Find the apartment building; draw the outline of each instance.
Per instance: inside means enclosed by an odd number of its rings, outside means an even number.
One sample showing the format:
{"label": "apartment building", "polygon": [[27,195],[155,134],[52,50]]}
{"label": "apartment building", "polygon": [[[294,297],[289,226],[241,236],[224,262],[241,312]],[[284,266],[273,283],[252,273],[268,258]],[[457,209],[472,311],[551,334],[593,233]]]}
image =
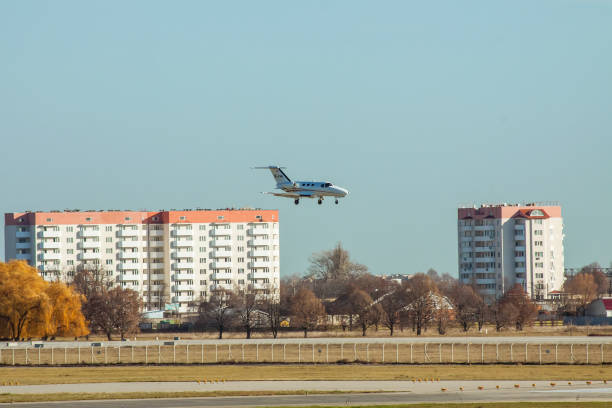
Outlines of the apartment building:
{"label": "apartment building", "polygon": [[560,205],[525,204],[527,205],[509,204],[481,205],[480,207],[458,208],[458,256],[459,278],[463,283],[475,285],[481,295],[490,301],[500,297],[515,284],[520,284],[533,299],[545,299],[550,292],[561,289],[564,279],[563,222]]}
{"label": "apartment building", "polygon": [[5,213],[5,252],[7,260],[14,259],[24,260],[38,269],[44,279],[70,281],[78,268],[101,269],[111,283],[136,290],[140,293],[146,310],[156,310],[171,305],[182,313],[194,311],[193,300],[208,299],[213,292],[222,289],[242,288],[264,296],[279,296],[279,219],[277,210],[243,209],[219,210],[147,211],[66,211]]}

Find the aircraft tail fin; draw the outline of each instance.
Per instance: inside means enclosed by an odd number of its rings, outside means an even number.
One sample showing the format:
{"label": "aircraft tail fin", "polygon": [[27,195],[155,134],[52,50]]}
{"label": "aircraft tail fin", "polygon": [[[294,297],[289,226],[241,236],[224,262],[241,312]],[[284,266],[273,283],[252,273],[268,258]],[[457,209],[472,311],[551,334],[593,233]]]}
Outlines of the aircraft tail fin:
{"label": "aircraft tail fin", "polygon": [[284,185],[290,183],[292,183],[291,179],[285,174],[282,167],[274,166],[269,166],[265,167],[255,167],[255,169],[269,169],[271,172],[276,182],[277,186]]}

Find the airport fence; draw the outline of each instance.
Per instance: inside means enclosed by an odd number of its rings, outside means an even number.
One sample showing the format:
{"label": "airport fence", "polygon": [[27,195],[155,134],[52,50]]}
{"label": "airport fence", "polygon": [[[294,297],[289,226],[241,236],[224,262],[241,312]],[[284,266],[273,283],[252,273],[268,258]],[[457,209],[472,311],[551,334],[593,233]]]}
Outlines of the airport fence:
{"label": "airport fence", "polygon": [[0,344],[0,365],[48,365],[52,366],[75,365],[162,364],[210,364],[275,363],[309,364],[336,363],[424,364],[612,364],[612,342],[608,339],[587,338],[583,340],[562,341],[522,338],[500,341],[490,338],[482,339],[474,338],[461,341],[437,341],[417,339],[340,339],[240,340],[198,341],[194,340],[115,342],[9,342]]}

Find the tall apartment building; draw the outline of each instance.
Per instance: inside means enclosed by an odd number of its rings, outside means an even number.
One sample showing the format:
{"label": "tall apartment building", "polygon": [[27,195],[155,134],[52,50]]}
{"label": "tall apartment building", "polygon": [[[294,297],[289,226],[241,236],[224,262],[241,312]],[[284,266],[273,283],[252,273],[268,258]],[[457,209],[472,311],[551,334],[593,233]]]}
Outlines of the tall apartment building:
{"label": "tall apartment building", "polygon": [[103,270],[110,282],[139,291],[146,310],[155,310],[172,303],[181,312],[194,311],[190,303],[201,298],[208,299],[215,290],[242,288],[264,295],[278,296],[279,284],[279,219],[277,210],[242,209],[230,210],[140,211],[66,211],[11,213],[5,214],[5,258],[25,260],[36,268],[45,279],[70,281],[79,267]]}
{"label": "tall apartment building", "polygon": [[501,296],[515,284],[520,284],[531,297],[537,299],[546,298],[551,291],[560,289],[564,281],[563,223],[560,206],[531,204],[523,205],[500,204],[458,209],[458,241],[459,277],[463,283],[474,284],[480,293],[490,301]]}

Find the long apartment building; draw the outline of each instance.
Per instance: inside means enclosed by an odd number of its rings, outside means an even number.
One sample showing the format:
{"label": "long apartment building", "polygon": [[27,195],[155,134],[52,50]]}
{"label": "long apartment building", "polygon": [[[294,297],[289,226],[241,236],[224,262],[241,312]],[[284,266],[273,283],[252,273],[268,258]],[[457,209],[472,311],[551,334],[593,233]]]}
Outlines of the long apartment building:
{"label": "long apartment building", "polygon": [[563,221],[559,205],[516,204],[497,204],[458,209],[458,262],[460,280],[464,283],[474,285],[482,295],[490,301],[501,296],[518,282],[533,299],[545,299],[551,291],[561,289],[564,279]]}
{"label": "long apartment building", "polygon": [[12,213],[5,214],[5,259],[25,260],[47,280],[70,281],[79,268],[95,269],[105,274],[109,282],[138,291],[141,295],[146,310],[157,310],[169,304],[183,313],[194,310],[193,301],[209,298],[215,290],[239,288],[252,291],[263,296],[279,296],[279,219],[277,210],[244,209],[236,210],[143,211],[65,211]]}

